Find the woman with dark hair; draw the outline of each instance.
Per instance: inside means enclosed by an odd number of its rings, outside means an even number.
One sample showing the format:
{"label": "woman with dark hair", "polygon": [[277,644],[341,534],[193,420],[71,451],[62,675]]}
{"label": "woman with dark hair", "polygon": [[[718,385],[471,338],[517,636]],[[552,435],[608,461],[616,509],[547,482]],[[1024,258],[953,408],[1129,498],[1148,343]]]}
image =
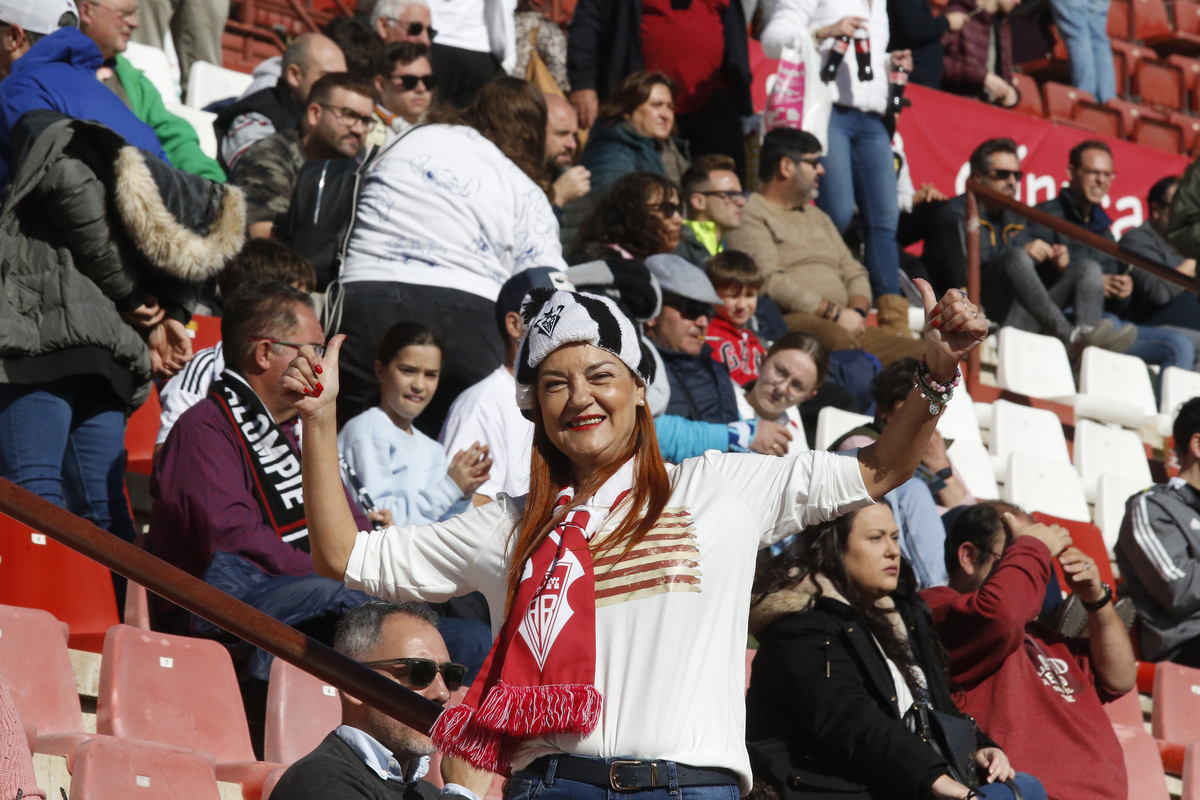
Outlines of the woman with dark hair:
{"label": "woman with dark hair", "polygon": [[916,378],[923,384],[878,442],[853,457],[813,451],[789,458],[711,452],[669,467],[663,463],[645,394],[650,370],[635,327],[607,297],[541,289],[530,292],[521,311],[526,326],[516,362],[517,404],[534,425],[529,494],[516,500],[505,495],[444,523],[359,532],[338,484],[334,413],[342,337],[334,337],[322,359],[306,346],[284,375],[283,386],[304,423],[303,484],[313,558],[319,572],[388,599],[440,599],[477,589],[486,595],[497,640],[465,703],[443,712],[431,734],[442,751],[494,772],[515,771],[505,790],[509,798],[605,800],[611,790],[640,790],[641,800],[734,800],[752,786],[744,735],[744,646],[755,551],[801,529],[871,503],[913,471],[956,376],[957,364],[987,333],[972,303],[956,294],[937,303],[928,284],[919,281],[929,321],[927,367]]}
{"label": "woman with dark hair", "polygon": [[663,176],[647,172],[635,172],[618,179],[583,222],[569,260],[573,263],[606,258],[614,252],[627,259],[643,260],[651,255],[673,252],[679,244],[682,226],[682,210],[679,187]]}
{"label": "woman with dark hair", "polygon": [[642,71],[630,74],[620,82],[612,92],[607,103],[600,108],[596,123],[590,132],[580,163],[591,171],[591,192],[598,195],[625,174],[641,171],[664,175],[677,186],[689,164],[686,142],[674,137],[675,125],[674,107],[676,88],[674,81],[662,73]]}
{"label": "woman with dark hair", "polygon": [[344,421],[366,409],[377,390],[374,344],[392,324],[404,320],[423,322],[438,332],[446,345],[440,392],[416,424],[426,433],[436,437],[448,407],[461,391],[486,377],[503,362],[503,349],[494,332],[493,307],[502,284],[516,272],[536,266],[564,268],[558,224],[546,192],[550,185],[544,156],[547,108],[540,92],[523,80],[504,76],[484,86],[468,110],[436,109],[430,114],[431,124],[417,126],[404,133],[370,166],[362,180],[343,266],[337,282],[330,287],[325,331],[347,333],[351,339],[343,362],[345,383],[339,417]]}
{"label": "woman with dark hair", "polygon": [[[975,729],[971,767],[955,765],[922,736],[918,717],[946,715],[949,723],[969,732],[975,725],[956,708],[947,674],[948,658],[934,631],[929,607],[917,596],[914,574],[901,557],[898,530],[889,504],[880,502],[804,530],[784,552],[761,568],[753,588],[750,628],[759,641],[747,697],[747,736],[753,756],[755,777],[767,794],[790,800],[899,800],[903,798],[1012,798],[1017,795],[1003,782],[1014,780],[1026,800],[1045,800],[1046,795],[1037,779],[1013,771],[1005,755],[986,734]],[[980,785],[975,791],[961,780]]]}

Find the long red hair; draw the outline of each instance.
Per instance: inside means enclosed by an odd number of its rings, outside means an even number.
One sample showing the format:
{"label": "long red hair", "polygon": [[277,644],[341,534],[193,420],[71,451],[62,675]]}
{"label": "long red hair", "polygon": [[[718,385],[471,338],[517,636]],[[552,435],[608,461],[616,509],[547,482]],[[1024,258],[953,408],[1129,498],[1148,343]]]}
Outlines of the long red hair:
{"label": "long red hair", "polygon": [[631,509],[616,530],[604,539],[605,548],[625,542],[623,556],[644,539],[657,522],[669,499],[671,486],[658,445],[653,418],[647,405],[637,406],[634,432],[624,453],[612,463],[597,470],[587,483],[575,487],[574,497],[569,504],[555,513],[554,505],[563,486],[572,483],[574,478],[569,459],[550,440],[541,416],[540,406],[535,396],[533,416],[535,427],[531,459],[530,487],[523,514],[514,527],[513,534],[516,538],[509,569],[506,612],[511,609],[525,563],[537,550],[562,518],[587,500],[631,458],[635,463],[632,489],[622,504]]}

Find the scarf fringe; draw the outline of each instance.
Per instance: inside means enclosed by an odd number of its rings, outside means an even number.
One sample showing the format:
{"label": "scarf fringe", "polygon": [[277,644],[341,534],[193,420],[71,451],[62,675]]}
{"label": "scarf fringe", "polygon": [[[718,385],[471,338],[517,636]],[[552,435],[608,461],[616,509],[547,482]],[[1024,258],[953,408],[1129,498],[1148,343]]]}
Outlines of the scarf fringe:
{"label": "scarf fringe", "polygon": [[506,774],[519,740],[550,733],[588,735],[598,723],[603,697],[594,686],[582,684],[554,685],[521,687],[498,682],[490,691],[478,711],[466,705],[459,705],[443,711],[430,734],[434,742],[445,753],[465,760],[479,768]]}

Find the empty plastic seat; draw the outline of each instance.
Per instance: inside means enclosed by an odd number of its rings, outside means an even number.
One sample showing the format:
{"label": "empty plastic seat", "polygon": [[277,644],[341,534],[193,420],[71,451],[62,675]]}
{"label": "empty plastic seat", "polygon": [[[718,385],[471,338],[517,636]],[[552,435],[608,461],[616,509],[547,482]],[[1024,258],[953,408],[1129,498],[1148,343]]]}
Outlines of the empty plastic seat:
{"label": "empty plastic seat", "polygon": [[247,800],[257,800],[268,771],[281,765],[255,761],[238,683],[229,653],[222,645],[214,641],[149,632],[123,625],[114,625],[105,639],[97,705],[97,732],[200,750],[216,758],[218,780],[241,784]]}
{"label": "empty plastic seat", "polygon": [[1110,38],[1115,39],[1127,40],[1131,38],[1131,25],[1132,15],[1130,0],[1111,0],[1107,20],[1107,32]]}
{"label": "empty plastic seat", "polygon": [[975,416],[974,402],[963,385],[957,389],[938,420],[937,429],[944,438],[956,441],[968,441],[982,444],[982,438],[978,421]]}
{"label": "empty plastic seat", "polygon": [[1168,800],[1170,796],[1162,763],[1157,745],[1152,737],[1140,726],[1113,725],[1113,728],[1122,747],[1128,779],[1129,792],[1128,797],[1140,800]]}
{"label": "empty plastic seat", "polygon": [[1080,101],[1075,105],[1071,122],[1075,126],[1083,128],[1098,135],[1119,138],[1123,137],[1123,126],[1122,115],[1117,111],[1106,106],[1086,101]]}
{"label": "empty plastic seat", "polygon": [[1200,135],[1200,118],[1181,112],[1172,112],[1167,120],[1181,129],[1184,139],[1183,145],[1185,152],[1190,153],[1196,149],[1197,139]]}
{"label": "empty plastic seat", "polygon": [[1195,88],[1197,80],[1200,79],[1200,59],[1193,58],[1177,54],[1172,54],[1166,59],[1168,63],[1177,67],[1181,70],[1184,78],[1184,89],[1192,93],[1192,106],[1194,109],[1197,98]]}
{"label": "empty plastic seat", "polygon": [[1143,716],[1138,692],[1134,690],[1125,694],[1113,702],[1105,703],[1103,707],[1112,723],[1134,727],[1139,727],[1143,725]]}
{"label": "empty plastic seat", "polygon": [[341,702],[336,689],[323,681],[276,657],[273,662],[268,687],[266,720],[264,738],[264,756],[267,761],[290,765],[316,748],[325,736],[341,724]]}
{"label": "empty plastic seat", "polygon": [[[1139,0],[1133,4],[1133,38],[1138,39],[1164,52],[1192,53],[1200,51],[1200,37],[1185,28],[1172,28],[1167,18],[1166,6],[1164,0]],[[1180,9],[1176,6],[1176,18],[1186,17],[1186,7],[1182,16]],[[1185,26],[1190,22],[1185,19]]]}
{"label": "empty plastic seat", "polygon": [[1118,98],[1113,98],[1106,102],[1107,106],[1121,113],[1123,122],[1123,130],[1126,136],[1131,136],[1141,118],[1149,118],[1163,120],[1168,119],[1167,115],[1148,106]]}
{"label": "empty plastic seat", "polygon": [[47,611],[0,605],[0,674],[4,679],[23,721],[35,726],[42,736],[66,732],[80,732],[84,730],[83,719],[68,647],[59,622]]}
{"label": "empty plastic seat", "polygon": [[149,603],[147,589],[132,580],[127,583],[124,618],[125,624],[145,630],[151,630]]}
{"label": "empty plastic seat", "polygon": [[1153,483],[1143,443],[1138,434],[1121,428],[1102,424],[1086,419],[1081,419],[1076,422],[1074,441],[1074,462],[1083,482],[1086,497],[1091,502],[1096,501],[1099,477],[1105,473],[1126,477],[1146,488]]}
{"label": "empty plastic seat", "polygon": [[93,561],[50,538],[4,515],[0,516],[0,603],[45,610],[70,627],[70,647],[100,653],[107,629],[120,621],[110,571]]}
{"label": "empty plastic seat", "polygon": [[[262,800],[268,800],[276,785],[286,770],[285,768],[277,768],[269,773],[264,782],[262,793]],[[431,776],[426,775],[427,779]]]}
{"label": "empty plastic seat", "polygon": [[1200,373],[1175,367],[1168,367],[1163,370],[1161,377],[1161,396],[1160,413],[1166,425],[1160,425],[1160,431],[1164,436],[1169,435],[1180,406],[1194,397],[1200,397]]}
{"label": "empty plastic seat", "polygon": [[1069,520],[1089,521],[1088,508],[1079,476],[1071,465],[1022,452],[1013,452],[1008,458],[1006,480],[1001,498],[1032,512],[1036,511]]}
{"label": "empty plastic seat", "polygon": [[164,49],[129,41],[123,54],[133,66],[142,71],[151,84],[158,90],[167,109],[175,113],[175,109],[181,105],[178,81],[179,72],[177,66],[174,70]]}
{"label": "empty plastic seat", "polygon": [[1025,406],[1003,400],[997,400],[992,406],[993,415],[989,449],[995,463],[1001,468],[997,472],[997,480],[1004,480],[1010,454],[1019,452],[1031,454],[1056,462],[1069,465],[1070,460],[1061,421],[1052,411]]}
{"label": "empty plastic seat", "polygon": [[1024,395],[1043,399],[1071,397],[1076,391],[1071,368],[1065,346],[1062,341],[1054,337],[1026,332],[1013,327],[1006,326],[1000,329],[996,378],[1000,387]]}
{"label": "empty plastic seat", "polygon": [[1151,48],[1120,40],[1113,40],[1111,44],[1114,52],[1120,52],[1125,59],[1128,74],[1132,75],[1137,69],[1142,60],[1157,60],[1157,53]]}
{"label": "empty plastic seat", "polygon": [[1012,73],[1014,87],[1020,92],[1020,100],[1013,110],[1030,116],[1039,117],[1045,117],[1045,110],[1039,89],[1035,80],[1031,77],[1022,73]]}
{"label": "empty plastic seat", "polygon": [[1072,119],[1075,105],[1080,101],[1085,100],[1093,103],[1095,99],[1089,92],[1056,82],[1048,81],[1042,85],[1043,99],[1047,117],[1052,120],[1063,121],[1068,121]]}
{"label": "empty plastic seat", "polygon": [[1123,97],[1127,96],[1128,92],[1129,76],[1125,55],[1122,51],[1113,50],[1113,58],[1114,80],[1115,89],[1118,96]]}
{"label": "empty plastic seat", "polygon": [[201,150],[211,158],[216,158],[218,145],[213,124],[216,120],[217,114],[180,105],[172,109],[172,113],[186,120],[195,130],[198,136]]}
{"label": "empty plastic seat", "polygon": [[1139,122],[1130,136],[1130,140],[1140,145],[1172,153],[1185,154],[1183,131],[1176,125],[1166,122],[1143,118]]}
{"label": "empty plastic seat", "polygon": [[1133,93],[1140,98],[1142,103],[1174,110],[1184,109],[1184,96],[1185,80],[1182,70],[1177,66],[1159,61],[1143,60],[1136,71],[1132,75],[1132,83]]}
{"label": "empty plastic seat", "polygon": [[199,110],[216,101],[239,97],[253,83],[253,75],[228,69],[202,61],[197,61],[192,64],[188,80],[186,106]]}
{"label": "empty plastic seat", "polygon": [[996,481],[991,456],[986,448],[982,443],[960,440],[955,440],[947,450],[947,456],[970,492],[977,500],[999,499],[1000,495]]}
{"label": "empty plastic seat", "polygon": [[144,748],[131,743],[109,739],[98,739],[85,742],[79,748],[71,781],[71,800],[125,800],[129,798],[144,798],[154,800],[169,797],[175,800],[218,800],[221,796],[212,767],[199,755]]}
{"label": "empty plastic seat", "polygon": [[1145,418],[1156,413],[1157,407],[1148,370],[1144,361],[1138,357],[1115,353],[1095,347],[1087,347],[1083,352],[1080,371],[1080,390],[1074,403],[1076,415],[1119,424],[1136,429],[1140,428]]}
{"label": "empty plastic seat", "polygon": [[1182,773],[1182,785],[1181,800],[1200,800],[1200,742],[1194,742],[1187,745],[1184,758]]}
{"label": "empty plastic seat", "polygon": [[1184,743],[1200,740],[1200,670],[1170,662],[1159,662],[1155,672],[1152,699],[1151,727],[1154,738],[1166,741]]}
{"label": "empty plastic seat", "polygon": [[1121,475],[1101,474],[1097,483],[1094,511],[1094,521],[1101,532],[1109,552],[1114,552],[1116,544],[1126,511],[1126,503],[1130,497],[1150,487],[1151,483]]}
{"label": "empty plastic seat", "polygon": [[157,390],[152,388],[147,399],[128,419],[126,427],[125,442],[127,457],[126,471],[148,476],[151,474],[155,443],[160,427],[161,407]]}
{"label": "empty plastic seat", "polygon": [[[1057,515],[1047,511],[1037,510],[1032,514],[1037,521],[1047,524],[1057,524],[1067,529],[1073,541],[1073,545],[1094,560],[1101,579],[1111,586],[1116,585],[1110,557],[1101,532],[1096,525],[1087,520]],[[1060,564],[1054,559],[1053,566],[1057,574],[1060,585],[1064,590],[1069,588]]]}
{"label": "empty plastic seat", "polygon": [[1175,27],[1175,33],[1180,34],[1200,35],[1200,4],[1194,0],[1176,0],[1173,4]]}
{"label": "empty plastic seat", "polygon": [[840,410],[830,406],[821,409],[818,416],[814,449],[819,450],[826,450],[838,439],[851,430],[862,425],[872,422],[873,418],[869,416]]}

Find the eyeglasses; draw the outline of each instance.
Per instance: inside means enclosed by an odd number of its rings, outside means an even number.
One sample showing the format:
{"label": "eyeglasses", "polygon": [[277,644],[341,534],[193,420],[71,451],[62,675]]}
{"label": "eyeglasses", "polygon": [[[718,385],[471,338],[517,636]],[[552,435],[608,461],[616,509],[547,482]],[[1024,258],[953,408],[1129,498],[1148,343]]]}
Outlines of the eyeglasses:
{"label": "eyeglasses", "polygon": [[[431,26],[426,26],[420,22],[411,22],[407,24],[406,33],[412,37],[417,37],[427,30],[430,40],[434,39],[438,32]],[[400,19],[392,17],[382,17],[391,25],[401,25],[405,24]]]}
{"label": "eyeglasses", "polygon": [[796,163],[804,163],[811,167],[815,168],[820,165],[820,156],[803,157],[799,156],[788,156],[789,159]]}
{"label": "eyeglasses", "polygon": [[324,343],[299,343],[286,341],[271,337],[261,336],[249,336],[247,341],[256,342],[264,341],[269,343],[293,347],[299,349],[306,346],[313,348],[318,357],[323,357],[325,353],[326,347]]}
{"label": "eyeglasses", "polygon": [[370,130],[376,122],[372,116],[364,116],[348,108],[341,106],[337,106],[324,103],[317,103],[322,107],[333,112],[340,122],[352,129],[357,126],[361,127],[365,130]]}
{"label": "eyeglasses", "polygon": [[411,91],[415,89],[418,83],[423,83],[427,91],[432,91],[437,88],[438,80],[434,74],[420,75],[415,75],[407,74],[405,75],[390,75],[389,80],[394,84],[400,83],[405,91]]}
{"label": "eyeglasses", "polygon": [[126,22],[136,19],[138,15],[138,10],[136,6],[131,10],[124,11],[111,8],[104,5],[96,0],[90,0],[89,5],[102,9],[111,13],[119,19]]}
{"label": "eyeglasses", "polygon": [[461,687],[468,670],[467,666],[450,662],[439,665],[431,659],[419,658],[396,658],[365,662],[361,662],[368,667],[381,667],[404,666],[407,670],[405,677],[407,683],[416,689],[423,689],[431,685],[440,671],[448,690],[455,691]]}
{"label": "eyeglasses", "polygon": [[647,205],[648,209],[659,214],[663,217],[668,219],[676,215],[682,215],[683,207],[680,203],[666,201],[658,203],[651,203]]}
{"label": "eyeglasses", "polygon": [[1015,178],[1019,182],[1023,177],[1025,173],[1021,170],[993,169],[988,169],[988,176],[994,180],[999,180],[1004,181]]}
{"label": "eyeglasses", "polygon": [[664,293],[662,302],[664,306],[676,309],[684,319],[695,320],[701,317],[707,317],[711,319],[714,313],[714,309],[712,305],[680,296]]}
{"label": "eyeglasses", "polygon": [[699,193],[708,196],[719,196],[729,202],[735,202],[739,200],[746,201],[751,193],[747,191],[723,190],[700,191]]}
{"label": "eyeglasses", "polygon": [[1115,177],[1116,173],[1112,171],[1104,171],[1085,168],[1079,168],[1082,175],[1086,177],[1095,177],[1105,181],[1112,181]]}

